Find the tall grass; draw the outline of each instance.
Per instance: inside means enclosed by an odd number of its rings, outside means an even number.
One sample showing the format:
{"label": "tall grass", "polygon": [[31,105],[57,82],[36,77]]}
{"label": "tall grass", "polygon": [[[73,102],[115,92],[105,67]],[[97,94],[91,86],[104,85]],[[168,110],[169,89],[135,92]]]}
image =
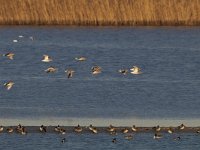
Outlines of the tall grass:
{"label": "tall grass", "polygon": [[60,25],[200,25],[200,0],[0,0],[0,24],[6,25],[9,24],[22,24],[20,25],[28,24],[33,25],[38,24],[42,25],[44,24],[51,25],[49,24]]}

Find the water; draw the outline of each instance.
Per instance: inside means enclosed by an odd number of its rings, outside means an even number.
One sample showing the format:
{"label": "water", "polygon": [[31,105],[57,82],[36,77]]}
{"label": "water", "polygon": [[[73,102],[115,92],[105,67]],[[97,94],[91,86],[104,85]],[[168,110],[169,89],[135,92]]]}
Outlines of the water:
{"label": "water", "polygon": [[[118,125],[130,125],[134,124],[142,126],[165,125],[178,125],[183,122],[187,125],[194,126],[198,126],[200,122],[199,116],[200,112],[199,106],[200,88],[200,72],[199,67],[200,59],[200,28],[196,27],[139,27],[135,28],[129,27],[53,27],[32,27],[28,26],[14,27],[6,27],[2,26],[0,29],[0,53],[15,52],[14,60],[9,60],[4,57],[0,57],[0,98],[1,102],[0,109],[0,116],[2,125],[17,125],[19,122],[26,125],[38,125],[42,124],[53,125],[59,124],[68,125],[87,125],[91,123],[98,126],[103,126],[111,124]],[[147,141],[146,145],[135,144],[135,141],[127,144],[118,144],[114,146],[111,142],[105,143],[108,137],[101,134],[100,139],[89,138],[92,144],[85,149],[88,149],[97,144],[100,150],[106,147],[113,150],[117,147],[128,148],[136,146],[137,149],[152,149],[156,147],[170,149],[170,143],[167,138],[164,142],[151,141]],[[60,149],[73,147],[79,145],[86,145],[79,139],[75,138],[68,142],[64,145],[60,145],[59,140],[53,134],[46,137],[42,137],[43,143],[38,148],[49,148],[48,142],[58,141],[52,147]],[[122,68],[131,68],[134,64],[142,68],[142,74],[138,75],[133,75],[129,74],[125,76],[117,72]],[[190,140],[186,140],[181,144],[173,143],[174,148],[191,149],[190,139],[193,143],[198,143],[197,139],[189,135],[185,135]],[[28,142],[26,146],[33,142],[39,144],[41,135],[36,134],[31,136],[22,137],[23,141]],[[9,136],[8,140],[2,141],[16,143],[20,142],[21,138],[15,138],[19,135],[2,135],[0,138],[4,139]],[[100,65],[103,69],[102,73],[96,76],[91,75],[91,67],[95,65]],[[68,80],[63,70],[68,68],[73,68],[75,71],[74,77]],[[12,80],[16,83],[10,91],[5,90],[3,84],[8,80]],[[58,68],[58,72],[54,74],[48,74],[43,71],[50,66],[54,66]],[[43,54],[48,54],[53,58],[53,62],[49,63],[45,63],[41,62]],[[83,62],[78,62],[73,58],[83,56],[87,57],[87,61]],[[18,43],[13,43],[13,39],[18,39]],[[31,36],[35,37],[33,41],[28,38]],[[25,38],[17,38],[22,34]],[[83,135],[86,140],[88,135]],[[16,149],[21,147],[17,144]]]}
{"label": "water", "polygon": [[[179,149],[187,150],[189,149],[194,150],[200,148],[199,143],[200,141],[199,136],[192,134],[183,134],[174,136],[170,135],[165,135],[165,138],[157,140],[152,139],[153,135],[149,133],[139,134],[135,134],[133,140],[125,140],[123,135],[114,136],[114,137],[107,134],[100,134],[96,135],[88,134],[80,134],[82,135],[74,134],[69,134],[64,136],[53,134],[40,134],[36,133],[34,134],[30,134],[23,136],[15,134],[10,135],[8,134],[4,134],[0,136],[1,144],[1,148],[6,150],[11,149],[32,149],[36,150],[45,149],[43,150],[56,149],[60,150],[69,149],[95,149],[99,150],[104,149],[131,149],[144,150],[149,149],[147,150],[162,149],[166,150],[175,149]],[[181,140],[173,140],[177,136],[181,136]],[[117,143],[112,143],[113,138],[117,139]],[[65,136],[66,141],[64,143],[60,143]]]}

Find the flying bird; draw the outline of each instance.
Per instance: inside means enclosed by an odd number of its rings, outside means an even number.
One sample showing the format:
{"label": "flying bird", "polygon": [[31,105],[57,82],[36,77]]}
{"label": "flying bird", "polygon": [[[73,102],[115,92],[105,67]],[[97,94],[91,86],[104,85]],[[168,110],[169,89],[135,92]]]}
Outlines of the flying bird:
{"label": "flying bird", "polygon": [[5,86],[7,90],[10,90],[14,84],[14,82],[13,81],[9,81],[9,82],[4,83],[4,87]]}
{"label": "flying bird", "polygon": [[44,71],[47,73],[53,73],[57,71],[57,68],[51,66]]}
{"label": "flying bird", "polygon": [[7,53],[2,55],[5,56],[9,59],[12,60],[13,60],[15,54],[11,52]]}
{"label": "flying bird", "polygon": [[101,73],[102,69],[102,68],[98,66],[94,66],[93,68],[92,66],[92,74],[95,75]]}
{"label": "flying bird", "polygon": [[131,74],[141,74],[142,73],[140,68],[136,66],[134,66],[129,70],[131,70]]}
{"label": "flying bird", "polygon": [[67,77],[70,78],[72,78],[75,71],[71,69],[68,69],[64,71],[67,73]]}
{"label": "flying bird", "polygon": [[47,55],[43,55],[43,57],[42,61],[45,62],[51,62],[52,60],[52,58],[51,57]]}
{"label": "flying bird", "polygon": [[86,59],[87,58],[80,56],[82,57],[77,58],[76,56],[75,60],[81,61],[85,61]]}

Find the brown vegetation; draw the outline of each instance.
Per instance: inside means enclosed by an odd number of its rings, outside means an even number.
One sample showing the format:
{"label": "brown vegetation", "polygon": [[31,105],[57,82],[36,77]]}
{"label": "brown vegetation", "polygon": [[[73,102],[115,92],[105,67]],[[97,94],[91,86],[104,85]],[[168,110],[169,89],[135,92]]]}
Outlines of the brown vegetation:
{"label": "brown vegetation", "polygon": [[6,25],[9,24],[24,24],[37,25],[35,24],[44,25],[53,25],[96,25],[200,25],[200,0],[0,0],[0,24]]}

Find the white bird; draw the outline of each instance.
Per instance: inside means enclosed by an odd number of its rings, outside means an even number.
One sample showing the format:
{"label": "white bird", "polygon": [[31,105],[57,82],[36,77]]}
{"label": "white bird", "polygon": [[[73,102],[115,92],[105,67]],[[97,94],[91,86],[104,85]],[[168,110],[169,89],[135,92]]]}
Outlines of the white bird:
{"label": "white bird", "polygon": [[46,127],[43,125],[41,125],[39,129],[41,133],[42,132],[47,132]]}
{"label": "white bird", "polygon": [[90,124],[89,129],[91,132],[93,129],[93,128],[92,124]]}
{"label": "white bird", "polygon": [[51,62],[52,60],[52,58],[51,57],[47,55],[43,55],[43,57],[42,61],[45,62]]}
{"label": "white bird", "polygon": [[161,129],[159,125],[158,126],[157,125],[155,129],[158,133]]}
{"label": "white bird", "polygon": [[4,83],[4,87],[5,86],[7,90],[10,90],[14,84],[14,82],[13,81],[9,81],[9,82]]}
{"label": "white bird", "polygon": [[80,56],[82,57],[77,58],[76,56],[75,60],[81,61],[85,61],[86,59],[87,58]]}
{"label": "white bird", "polygon": [[136,66],[132,66],[134,67],[129,70],[131,70],[131,74],[141,74],[142,73],[140,68]]}
{"label": "white bird", "polygon": [[25,37],[22,35],[17,36],[20,38],[21,38]]}
{"label": "white bird", "polygon": [[14,43],[17,43],[19,41],[17,40],[13,40]]}
{"label": "white bird", "polygon": [[29,39],[33,41],[34,40],[33,36],[30,36]]}
{"label": "white bird", "polygon": [[98,132],[97,128],[96,128],[91,125],[89,126],[89,130],[93,132],[95,134],[99,133]]}

